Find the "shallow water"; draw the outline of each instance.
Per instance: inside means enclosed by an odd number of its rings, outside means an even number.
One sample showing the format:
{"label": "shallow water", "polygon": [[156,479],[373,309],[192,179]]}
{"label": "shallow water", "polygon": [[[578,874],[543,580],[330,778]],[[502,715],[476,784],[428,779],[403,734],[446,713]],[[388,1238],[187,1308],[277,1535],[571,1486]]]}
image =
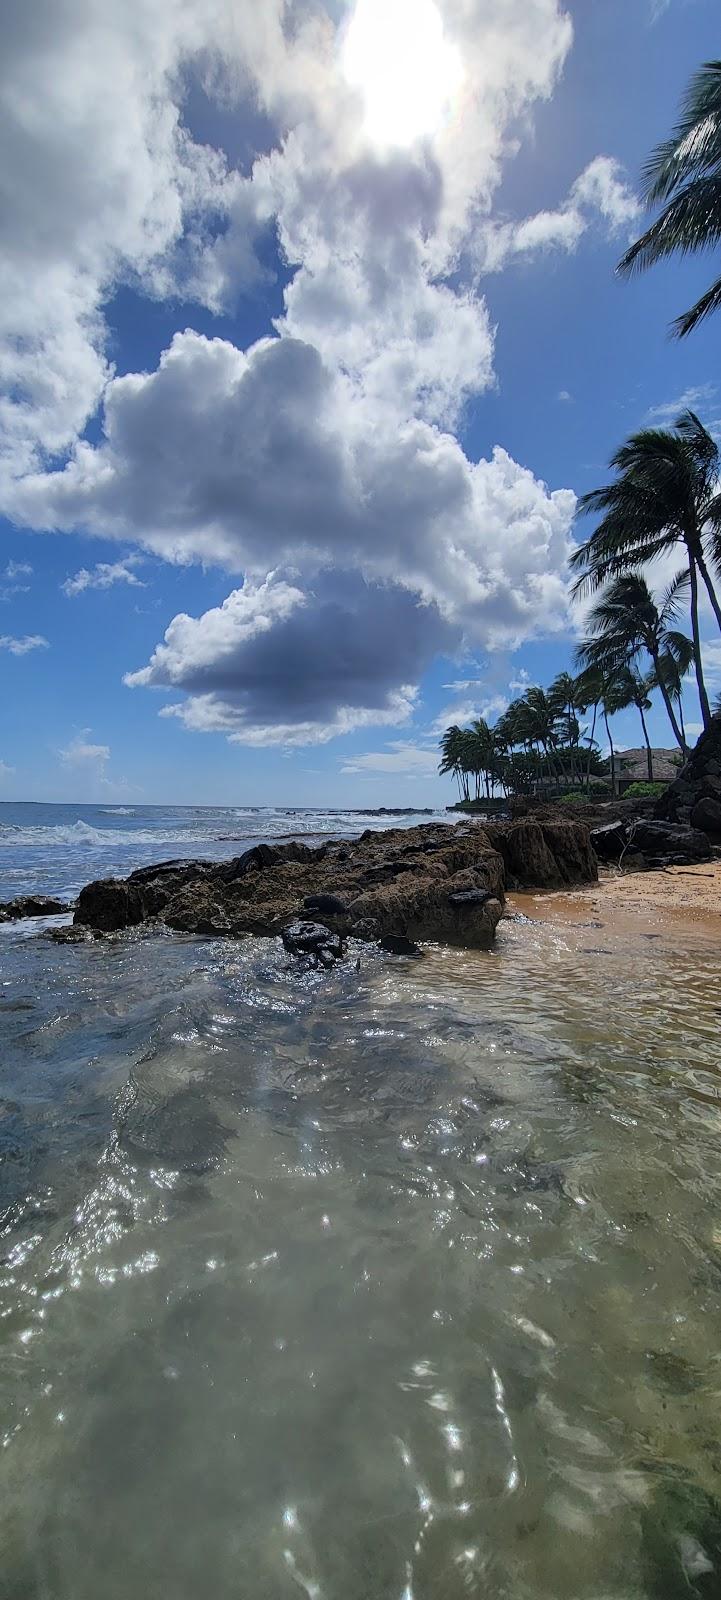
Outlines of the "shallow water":
{"label": "shallow water", "polygon": [[377,957],[365,949],[331,974],[299,973],[274,942],[124,937],[94,946],[56,947],[20,928],[2,940],[2,1185],[0,1526],[3,1600],[231,1600],[376,1600],[450,1600],[469,1595],[520,1600],[654,1600],[718,1595],[721,1587],[721,1077],[718,1064],[718,954],[713,946],[521,920],[504,922],[493,954],[428,950],[421,962]]}

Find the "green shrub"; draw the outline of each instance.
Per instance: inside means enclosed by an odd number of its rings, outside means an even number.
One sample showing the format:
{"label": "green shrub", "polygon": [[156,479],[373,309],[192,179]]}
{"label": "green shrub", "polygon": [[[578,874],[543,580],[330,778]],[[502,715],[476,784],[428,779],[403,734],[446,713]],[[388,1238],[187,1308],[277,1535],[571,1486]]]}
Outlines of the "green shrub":
{"label": "green shrub", "polygon": [[634,799],[653,799],[660,798],[666,791],[668,784],[664,782],[647,782],[634,782],[624,791],[623,798]]}
{"label": "green shrub", "polygon": [[568,802],[588,804],[587,796],[583,791],[569,791],[559,797],[561,802]]}

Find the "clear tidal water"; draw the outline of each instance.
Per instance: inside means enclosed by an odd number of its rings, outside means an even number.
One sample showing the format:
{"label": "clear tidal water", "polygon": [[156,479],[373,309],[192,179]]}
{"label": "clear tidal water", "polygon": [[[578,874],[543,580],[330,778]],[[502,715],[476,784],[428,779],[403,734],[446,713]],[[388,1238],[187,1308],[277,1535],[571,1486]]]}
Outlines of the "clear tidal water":
{"label": "clear tidal water", "polygon": [[491,954],[428,949],[420,962],[380,956],[362,947],[330,974],[302,973],[275,943],[134,935],[77,947],[55,946],[25,923],[0,935],[0,1597],[9,1600],[397,1600],[672,1600],[721,1594],[721,1110],[719,953],[711,943],[520,919],[504,921]]}

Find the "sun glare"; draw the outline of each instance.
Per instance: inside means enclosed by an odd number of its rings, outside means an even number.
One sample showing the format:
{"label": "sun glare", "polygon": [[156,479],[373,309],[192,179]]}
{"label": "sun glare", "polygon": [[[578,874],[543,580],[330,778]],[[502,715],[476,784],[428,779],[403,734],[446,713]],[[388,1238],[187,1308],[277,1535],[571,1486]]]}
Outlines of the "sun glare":
{"label": "sun glare", "polygon": [[364,105],[364,129],[370,139],[380,147],[407,146],[438,131],[450,113],[462,78],[461,54],[445,37],[441,15],[434,0],[357,0],[343,43],[343,67],[348,83],[362,94]]}

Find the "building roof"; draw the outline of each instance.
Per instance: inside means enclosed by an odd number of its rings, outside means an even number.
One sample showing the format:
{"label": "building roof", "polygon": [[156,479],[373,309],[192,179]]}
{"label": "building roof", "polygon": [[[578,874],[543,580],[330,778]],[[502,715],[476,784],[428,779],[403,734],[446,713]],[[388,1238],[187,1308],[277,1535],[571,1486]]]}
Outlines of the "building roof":
{"label": "building roof", "polygon": [[[621,751],[617,759],[620,767],[620,776],[624,781],[637,782],[647,781],[648,773],[646,747]],[[654,782],[671,782],[677,777],[682,763],[681,753],[678,749],[652,748]]]}

